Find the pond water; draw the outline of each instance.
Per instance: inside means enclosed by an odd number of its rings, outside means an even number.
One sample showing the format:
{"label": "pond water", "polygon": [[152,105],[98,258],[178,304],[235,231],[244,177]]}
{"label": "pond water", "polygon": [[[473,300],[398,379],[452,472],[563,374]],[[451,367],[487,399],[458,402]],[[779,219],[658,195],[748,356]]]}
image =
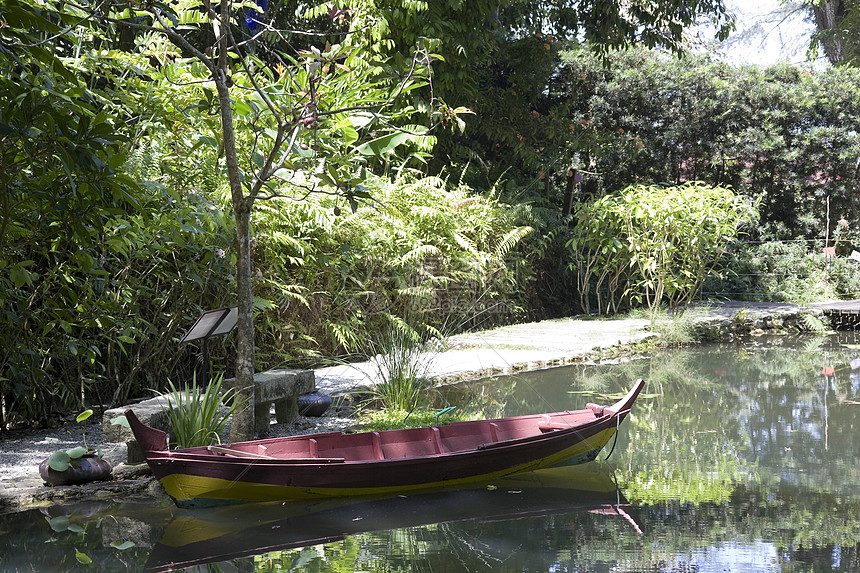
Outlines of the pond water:
{"label": "pond water", "polygon": [[0,571],[166,570],[208,561],[194,570],[248,571],[379,572],[417,571],[448,572],[695,571],[860,571],[860,340],[850,333],[818,338],[762,338],[747,344],[702,345],[692,349],[670,350],[615,364],[577,365],[451,387],[433,396],[437,407],[450,404],[496,416],[578,408],[588,401],[609,403],[641,377],[649,383],[622,428],[610,460],[528,474],[469,489],[370,500],[264,504],[182,512],[168,504],[94,503],[0,516]]}

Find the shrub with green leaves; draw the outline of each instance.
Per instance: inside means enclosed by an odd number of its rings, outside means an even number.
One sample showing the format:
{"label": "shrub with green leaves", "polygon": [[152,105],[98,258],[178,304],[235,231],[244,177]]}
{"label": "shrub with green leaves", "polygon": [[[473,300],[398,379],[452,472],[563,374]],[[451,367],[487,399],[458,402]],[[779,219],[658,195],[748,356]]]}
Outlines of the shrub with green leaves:
{"label": "shrub with green leaves", "polygon": [[258,205],[255,223],[258,234],[255,249],[258,295],[270,302],[260,315],[261,356],[294,356],[315,351],[330,355],[368,352],[367,340],[378,339],[391,325],[406,325],[420,337],[457,331],[477,324],[510,321],[522,315],[522,308],[513,303],[519,282],[516,269],[508,264],[512,251],[533,229],[513,218],[511,209],[493,194],[475,195],[466,187],[448,185],[438,178],[402,178],[392,182],[381,179],[367,179],[373,200],[360,204],[355,210],[325,194],[275,200]]}
{"label": "shrub with green leaves", "polygon": [[831,299],[850,299],[860,297],[860,263],[848,257],[850,248],[833,257],[824,256],[822,242],[799,239],[792,241],[772,241],[750,244],[740,244],[720,262],[722,270],[720,277],[712,277],[703,287],[703,296],[740,300],[785,302],[804,304]]}
{"label": "shrub with green leaves", "polygon": [[709,186],[699,181],[676,186],[636,185],[578,206],[575,212],[573,236],[568,243],[573,259],[571,269],[577,274],[583,310],[590,311],[592,302],[597,302],[597,312],[605,312],[638,302],[645,302],[654,313],[664,302],[674,311],[681,309],[689,303],[698,292],[705,279],[720,260],[725,249],[736,237],[742,226],[755,220],[756,208],[727,188]]}
{"label": "shrub with green leaves", "polygon": [[[591,151],[592,165],[574,156],[596,175],[585,177],[607,191],[624,187],[634,182],[678,184],[685,181],[700,180],[734,189],[740,195],[760,200],[761,224],[750,232],[762,234],[756,238],[822,237],[827,225],[825,203],[830,200],[831,230],[841,214],[850,219],[858,205],[857,157],[860,152],[860,70],[849,65],[818,70],[784,64],[768,67],[731,65],[703,56],[672,58],[663,53],[637,48],[611,53],[606,60],[582,47],[562,54],[563,66],[559,73],[558,99],[585,117],[592,142],[612,134],[632,140],[633,144],[603,145]],[[576,134],[584,127],[572,121]]]}

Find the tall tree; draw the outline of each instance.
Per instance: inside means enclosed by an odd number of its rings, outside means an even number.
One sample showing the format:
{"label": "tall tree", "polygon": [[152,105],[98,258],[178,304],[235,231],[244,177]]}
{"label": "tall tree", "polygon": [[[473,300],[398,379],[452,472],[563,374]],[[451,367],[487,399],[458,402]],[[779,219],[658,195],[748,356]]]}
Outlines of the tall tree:
{"label": "tall tree", "polygon": [[[406,142],[421,141],[427,126],[411,126],[406,131],[394,127],[390,110],[405,109],[403,117],[411,121],[414,114],[402,101],[406,94],[420,84],[430,62],[425,52],[402,60],[402,66],[375,66],[362,57],[362,50],[329,42],[331,36],[276,28],[266,13],[266,3],[219,2],[160,4],[132,7],[127,4],[97,5],[69,3],[41,5],[13,1],[3,9],[4,29],[4,53],[12,48],[27,49],[45,59],[57,57],[46,45],[73,53],[83,40],[115,50],[147,51],[155,65],[149,80],[200,86],[202,110],[213,107],[219,119],[212,137],[200,136],[216,150],[232,197],[237,258],[236,281],[239,322],[237,332],[236,387],[245,405],[233,418],[231,440],[247,439],[254,434],[253,417],[254,333],[251,246],[251,212],[256,201],[278,195],[282,186],[298,186],[311,193],[323,185],[342,193],[353,203],[367,194],[362,185],[362,169],[369,158],[387,154]],[[326,14],[331,21],[344,23],[342,32],[348,31],[347,12],[332,7]],[[56,166],[73,178],[79,167],[60,155]],[[22,41],[18,30],[39,29],[38,40]],[[29,70],[35,62],[13,57],[10,66]],[[21,128],[23,150],[37,132]],[[75,128],[76,134],[96,124],[85,116]],[[12,273],[16,281],[26,281],[29,275],[25,267]],[[300,35],[308,49],[302,51],[289,40]],[[100,131],[92,136],[96,144],[106,141]],[[78,98],[89,90],[79,87]],[[89,89],[102,79],[95,78]]]}
{"label": "tall tree", "polygon": [[559,69],[559,51],[565,42],[582,42],[602,55],[637,43],[682,52],[685,28],[707,17],[715,21],[718,37],[725,38],[733,27],[734,20],[723,0],[671,0],[656,2],[605,0],[518,1],[502,0],[411,2],[400,0],[364,0],[374,8],[363,13],[364,20],[356,20],[356,39],[381,56],[402,53],[419,42],[443,58],[432,70],[435,95],[450,104],[469,108],[476,112],[464,134],[457,130],[441,133],[429,168],[437,172],[451,165],[482,165],[489,174],[488,185],[500,177],[533,179],[547,167],[538,156],[547,157],[569,148],[568,138],[547,136],[548,111],[557,105],[550,91]]}
{"label": "tall tree", "polygon": [[842,64],[855,65],[860,61],[860,2],[856,0],[807,0],[806,4],[811,13],[817,29],[810,48],[813,53],[820,48],[834,66]]}
{"label": "tall tree", "polygon": [[[132,26],[163,35],[193,61],[205,67],[199,79],[214,84],[220,121],[219,149],[223,156],[236,224],[237,267],[236,282],[239,321],[237,330],[236,393],[245,405],[233,415],[231,440],[247,439],[255,434],[253,411],[255,365],[251,244],[251,214],[255,201],[279,194],[275,180],[294,181],[296,174],[309,192],[322,182],[346,194],[352,202],[363,193],[356,165],[342,159],[349,153],[372,155],[387,152],[413,135],[385,126],[384,109],[395,105],[402,94],[414,88],[429,64],[427,57],[411,57],[392,81],[361,59],[360,52],[317,40],[323,47],[311,46],[308,51],[296,54],[284,37],[298,32],[275,29],[265,17],[266,2],[260,1],[254,8],[225,0],[217,3],[203,1],[203,20],[195,32],[210,39],[201,46],[178,24],[188,13],[167,12],[161,7],[146,11],[153,24]],[[345,143],[340,149],[327,148],[317,135],[322,121],[333,124]],[[374,138],[376,145],[360,146],[360,132]],[[334,7],[327,12],[332,19],[342,20],[346,13]],[[241,133],[237,131],[237,119],[241,126]]]}

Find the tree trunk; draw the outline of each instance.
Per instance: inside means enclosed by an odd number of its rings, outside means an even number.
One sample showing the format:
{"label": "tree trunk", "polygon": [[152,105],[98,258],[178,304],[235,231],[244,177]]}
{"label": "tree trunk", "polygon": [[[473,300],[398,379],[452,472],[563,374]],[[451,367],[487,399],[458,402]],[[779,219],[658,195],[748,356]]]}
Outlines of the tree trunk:
{"label": "tree trunk", "polygon": [[253,296],[251,280],[250,231],[250,199],[238,202],[234,202],[234,211],[236,222],[237,262],[236,278],[238,311],[235,389],[235,398],[243,403],[234,413],[231,426],[230,442],[252,440],[256,431],[265,429],[254,429],[254,401],[255,397],[254,378],[255,347],[253,317]]}
{"label": "tree trunk", "polygon": [[571,213],[575,195],[576,177],[576,171],[570,170],[567,177],[567,182],[562,213],[563,217],[568,217]]}
{"label": "tree trunk", "polygon": [[844,58],[844,42],[841,36],[841,26],[846,14],[846,8],[843,0],[829,0],[813,6],[812,9],[817,29],[823,35],[821,44],[828,59],[833,65],[839,64]]}
{"label": "tree trunk", "polygon": [[226,42],[222,40],[217,65],[213,71],[219,101],[225,158],[236,226],[236,241],[237,257],[236,282],[238,311],[235,389],[234,399],[241,403],[232,416],[230,442],[250,440],[254,437],[254,376],[255,348],[253,318],[253,297],[251,281],[250,217],[253,204],[253,196],[245,197],[240,176],[232,113],[226,52]]}

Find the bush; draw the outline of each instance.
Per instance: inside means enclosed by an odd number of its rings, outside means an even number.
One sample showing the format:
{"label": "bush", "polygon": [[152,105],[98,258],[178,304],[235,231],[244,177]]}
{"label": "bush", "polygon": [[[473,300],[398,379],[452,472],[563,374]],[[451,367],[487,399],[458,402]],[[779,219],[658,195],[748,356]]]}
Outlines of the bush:
{"label": "bush", "polygon": [[0,317],[4,340],[0,376],[0,392],[3,402],[3,422],[46,419],[55,411],[68,411],[92,404],[116,404],[143,393],[148,388],[160,388],[187,355],[175,340],[179,329],[191,325],[202,309],[221,306],[232,300],[232,259],[222,248],[231,242],[228,221],[214,205],[192,197],[157,193],[132,213],[107,213],[86,242],[57,238],[49,243],[45,239],[56,233],[37,227],[44,221],[21,219],[30,223],[33,239],[26,252],[32,279],[16,285],[0,279],[0,298],[6,310]]}
{"label": "bush", "polygon": [[269,301],[257,324],[262,331],[260,350],[263,362],[318,353],[330,356],[372,352],[368,342],[393,327],[411,331],[420,338],[454,332],[473,326],[497,324],[522,318],[524,311],[517,298],[518,285],[528,283],[527,269],[509,264],[514,248],[533,231],[511,215],[516,212],[492,195],[472,195],[467,187],[449,186],[437,177],[389,182],[380,179],[368,181],[374,201],[362,204],[352,213],[330,196],[318,194],[297,200],[286,198],[261,204],[254,215],[258,234],[254,254],[258,295]]}
{"label": "bush", "polygon": [[[620,189],[634,182],[675,184],[695,180],[733,188],[737,194],[760,200],[762,238],[821,237],[826,227],[824,203],[830,200],[831,230],[841,214],[848,216],[858,208],[857,161],[860,143],[860,70],[847,66],[814,71],[797,66],[733,66],[701,56],[673,58],[652,50],[632,49],[610,54],[609,65],[583,48],[561,54],[564,64],[560,72],[559,99],[585,116],[593,143],[612,136],[615,141],[589,150],[590,164],[574,155],[571,163],[595,174],[585,177],[606,190]],[[785,231],[779,236],[765,234],[767,229]],[[630,138],[634,145],[624,144],[620,138]],[[575,133],[583,128],[574,122]]]}
{"label": "bush", "polygon": [[843,255],[827,258],[823,253],[823,243],[816,241],[811,242],[802,239],[793,241],[770,241],[763,243],[741,245],[720,263],[723,270],[721,277],[709,279],[703,288],[703,297],[729,298],[737,300],[784,302],[805,304],[832,299],[850,299],[860,297],[860,274],[858,270],[859,262]]}
{"label": "bush", "polygon": [[697,294],[705,279],[719,261],[723,251],[736,236],[741,226],[755,220],[756,209],[728,188],[712,187],[698,182],[668,187],[636,185],[578,206],[575,212],[573,236],[568,243],[572,256],[571,270],[577,274],[582,307],[588,313],[595,301],[599,312],[606,312],[644,301],[654,313],[664,301],[673,310],[682,309]]}

